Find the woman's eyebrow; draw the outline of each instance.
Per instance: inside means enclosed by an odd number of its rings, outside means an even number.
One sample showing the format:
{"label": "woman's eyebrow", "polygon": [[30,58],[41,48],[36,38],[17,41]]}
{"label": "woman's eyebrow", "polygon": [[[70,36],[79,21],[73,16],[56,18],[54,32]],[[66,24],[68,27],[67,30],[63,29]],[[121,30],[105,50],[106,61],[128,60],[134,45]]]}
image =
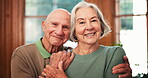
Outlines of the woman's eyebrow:
{"label": "woman's eyebrow", "polygon": [[91,16],[91,19],[95,18],[99,18],[97,16],[93,16],[92,18]]}
{"label": "woman's eyebrow", "polygon": [[84,20],[84,18],[83,18],[79,18],[75,21]]}

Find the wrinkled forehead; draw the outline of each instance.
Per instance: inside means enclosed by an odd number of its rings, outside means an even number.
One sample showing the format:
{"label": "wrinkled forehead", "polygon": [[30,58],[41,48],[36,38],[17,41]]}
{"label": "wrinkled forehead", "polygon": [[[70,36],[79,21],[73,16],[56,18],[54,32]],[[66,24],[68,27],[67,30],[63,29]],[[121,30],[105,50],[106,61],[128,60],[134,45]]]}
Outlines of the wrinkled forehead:
{"label": "wrinkled forehead", "polygon": [[77,10],[75,14],[75,20],[79,19],[90,18],[90,19],[93,18],[98,18],[97,13],[92,7],[84,7],[77,9]]}
{"label": "wrinkled forehead", "polygon": [[52,12],[49,14],[49,17],[53,17],[64,18],[70,18],[70,13],[68,11],[64,10],[56,10]]}
{"label": "wrinkled forehead", "polygon": [[49,20],[50,22],[54,23],[67,24],[69,25],[70,23],[70,18],[66,17],[59,17],[57,15],[55,19],[54,17]]}
{"label": "wrinkled forehead", "polygon": [[59,10],[57,11],[55,11],[51,13],[48,15],[47,19],[63,19],[63,22],[65,20],[69,21],[70,17],[70,15],[67,11]]}
{"label": "wrinkled forehead", "polygon": [[60,16],[56,15],[58,16],[54,15],[56,16],[51,16],[50,19],[46,20],[46,24],[50,24],[63,25],[70,26],[70,17],[65,17],[58,15]]}

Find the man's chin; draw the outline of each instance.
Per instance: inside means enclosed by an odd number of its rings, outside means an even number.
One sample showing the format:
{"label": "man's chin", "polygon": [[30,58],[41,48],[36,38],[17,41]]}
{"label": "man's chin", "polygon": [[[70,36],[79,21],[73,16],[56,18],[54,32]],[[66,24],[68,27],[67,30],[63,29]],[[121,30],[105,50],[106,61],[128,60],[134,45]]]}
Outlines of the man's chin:
{"label": "man's chin", "polygon": [[60,46],[64,44],[61,42],[53,42],[52,45],[56,46]]}

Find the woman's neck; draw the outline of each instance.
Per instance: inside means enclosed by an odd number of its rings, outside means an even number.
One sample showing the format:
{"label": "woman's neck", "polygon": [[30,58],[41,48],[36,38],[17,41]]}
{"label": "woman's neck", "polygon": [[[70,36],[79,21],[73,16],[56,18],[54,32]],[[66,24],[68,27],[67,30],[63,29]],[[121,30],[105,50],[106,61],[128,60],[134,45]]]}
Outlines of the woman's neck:
{"label": "woman's neck", "polygon": [[55,53],[59,51],[60,49],[61,51],[62,46],[55,46],[50,44],[47,39],[43,37],[42,42],[43,47],[50,53]]}
{"label": "woman's neck", "polygon": [[78,54],[79,55],[84,55],[89,54],[95,51],[100,47],[98,43],[93,44],[91,45],[82,43],[78,43],[78,46],[74,49],[74,53]]}

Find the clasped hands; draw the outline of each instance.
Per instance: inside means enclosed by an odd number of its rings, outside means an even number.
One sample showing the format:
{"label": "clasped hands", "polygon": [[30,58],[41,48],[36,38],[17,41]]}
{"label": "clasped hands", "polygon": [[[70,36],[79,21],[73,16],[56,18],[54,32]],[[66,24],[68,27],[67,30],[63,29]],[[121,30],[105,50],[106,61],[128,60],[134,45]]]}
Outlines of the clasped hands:
{"label": "clasped hands", "polygon": [[45,66],[47,67],[43,69],[42,76],[39,76],[39,78],[68,78],[64,71],[65,70],[66,70],[74,58],[74,53],[73,52],[59,51],[60,52],[54,53],[52,54],[50,58],[50,64]]}

